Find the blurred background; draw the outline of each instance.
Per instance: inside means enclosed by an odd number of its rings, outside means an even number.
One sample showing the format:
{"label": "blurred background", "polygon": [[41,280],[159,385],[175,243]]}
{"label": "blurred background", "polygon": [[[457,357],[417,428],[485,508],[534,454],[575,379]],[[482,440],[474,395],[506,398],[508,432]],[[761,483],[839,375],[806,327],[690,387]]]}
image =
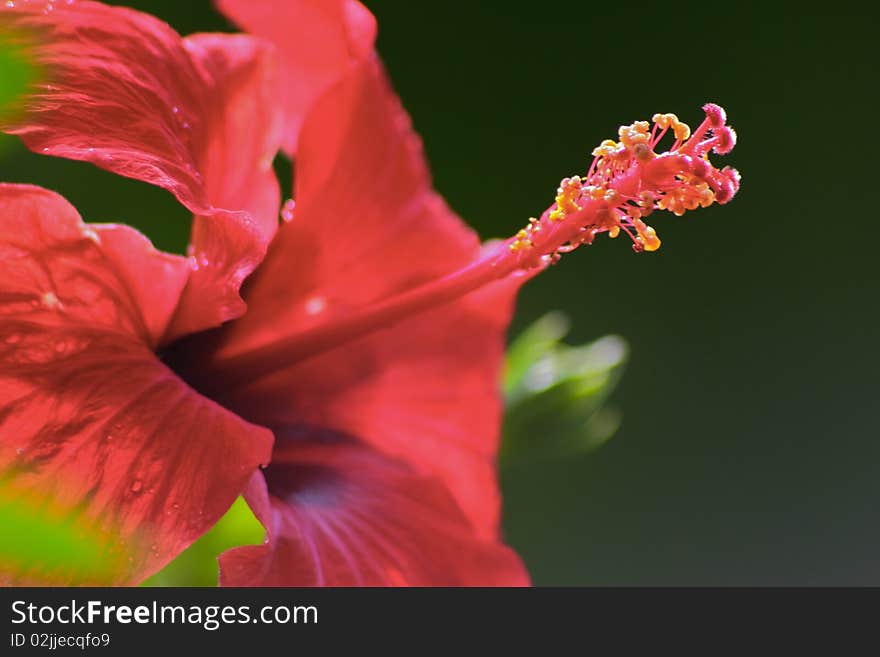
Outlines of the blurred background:
{"label": "blurred background", "polygon": [[[876,16],[789,12],[765,3],[758,11],[728,3],[678,3],[649,10],[620,3],[446,1],[434,3],[367,0],[380,22],[379,50],[426,146],[438,190],[483,237],[506,236],[551,203],[560,177],[585,171],[590,150],[604,138],[615,138],[618,125],[672,111],[695,127],[707,100],[723,105],[739,135],[739,145],[724,159],[743,174],[742,191],[731,205],[653,220],[664,245],[660,252],[634,255],[624,240],[599,239],[531,282],[522,293],[512,337],[553,309],[570,318],[569,342],[579,345],[613,333],[629,344],[626,369],[589,447],[596,447],[621,421],[615,435],[597,449],[552,449],[540,454],[540,421],[530,433],[529,458],[506,458],[503,473],[506,539],[522,554],[537,585],[779,585],[880,584],[880,435],[877,408],[878,329],[877,190],[877,129]],[[88,164],[37,157],[7,138],[0,149],[0,180],[38,183],[66,195],[88,221],[123,221],[141,227],[162,248],[180,251],[186,240],[187,213],[166,192],[100,171]],[[122,3],[163,17],[182,33],[231,29],[206,0],[130,0]],[[600,359],[623,359],[624,344],[613,338],[600,343]],[[546,421],[547,445],[560,446],[552,415]]]}

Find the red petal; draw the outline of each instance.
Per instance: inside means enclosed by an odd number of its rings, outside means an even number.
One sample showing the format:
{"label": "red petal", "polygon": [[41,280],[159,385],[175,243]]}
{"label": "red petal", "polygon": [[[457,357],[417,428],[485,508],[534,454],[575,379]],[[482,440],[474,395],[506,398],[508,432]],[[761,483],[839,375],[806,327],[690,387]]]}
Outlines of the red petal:
{"label": "red petal", "polygon": [[401,464],[352,443],[306,444],[292,442],[274,453],[273,463],[264,475],[256,473],[244,495],[267,530],[266,544],[233,549],[220,557],[221,584],[227,586],[528,586],[529,578],[517,556],[506,546],[478,538],[443,486],[433,479],[417,476]]}
{"label": "red petal", "polygon": [[189,273],[185,259],[156,252],[146,239],[128,227],[84,225],[74,209],[58,195],[35,187],[0,184],[0,481],[20,491],[28,491],[57,507],[80,510],[101,529],[118,535],[131,558],[115,582],[134,583],[160,568],[208,528],[226,511],[256,467],[270,457],[272,434],[246,422],[196,393],[179,379],[149,349],[164,331]]}
{"label": "red petal", "polygon": [[196,269],[187,288],[167,339],[198,331],[241,315],[246,309],[239,295],[240,285],[264,258],[266,246],[278,228],[280,190],[271,164],[281,136],[281,116],[276,110],[276,82],[268,52],[256,41],[241,35],[206,34],[189,36],[184,42],[189,54],[217,84],[219,97],[211,106],[212,115],[207,121],[212,126],[201,155],[206,197],[218,208],[241,208],[247,212],[215,211],[193,218],[192,249]]}
{"label": "red petal", "polygon": [[372,51],[376,34],[376,20],[365,7],[354,0],[264,0],[258,3],[251,0],[216,0],[217,7],[244,29],[273,43],[278,48],[283,70],[279,96],[285,115],[284,150],[291,155],[295,152],[302,122],[309,107],[330,85],[341,77],[350,65],[366,59]]}
{"label": "red petal", "polygon": [[[349,76],[316,104],[304,126],[296,174],[298,204],[294,220],[283,225],[264,264],[247,285],[248,315],[224,328],[222,353],[227,355],[317,326],[449,272],[473,260],[479,252],[479,240],[433,191],[418,139],[378,65],[372,61]],[[440,475],[483,537],[496,536],[500,503],[494,474],[500,422],[499,384],[505,332],[510,318],[512,299],[520,280],[499,284],[355,342],[335,348],[259,382],[238,377],[238,388],[225,387],[225,403],[270,426],[304,421],[353,434],[414,466],[420,472]]]}
{"label": "red petal", "polygon": [[280,139],[280,125],[274,109],[274,68],[265,47],[245,36],[203,35],[183,39],[168,26],[146,14],[96,3],[54,4],[49,12],[45,2],[17,1],[12,9],[0,6],[0,22],[9,27],[35,33],[34,57],[45,66],[49,81],[26,100],[24,118],[4,130],[21,136],[27,146],[37,152],[89,162],[121,175],[141,180],[166,188],[197,215],[192,247],[203,264],[194,275],[173,334],[214,326],[244,311],[237,287],[261,259],[277,226],[279,191],[270,166]]}

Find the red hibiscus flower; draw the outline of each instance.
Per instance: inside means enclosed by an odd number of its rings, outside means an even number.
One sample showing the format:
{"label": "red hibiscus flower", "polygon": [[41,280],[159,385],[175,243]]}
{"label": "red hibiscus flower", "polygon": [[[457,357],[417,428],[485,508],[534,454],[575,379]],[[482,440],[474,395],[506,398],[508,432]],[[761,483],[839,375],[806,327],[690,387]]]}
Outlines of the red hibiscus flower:
{"label": "red hibiscus flower", "polygon": [[[0,185],[0,469],[18,490],[38,490],[117,534],[129,565],[116,581],[134,584],[160,568],[214,524],[240,493],[266,528],[265,544],[234,549],[221,556],[221,585],[525,585],[529,579],[516,555],[499,541],[499,499],[495,470],[500,413],[499,372],[515,291],[530,275],[602,232],[629,232],[637,250],[654,250],[660,241],[643,219],[656,208],[682,212],[731,198],[740,181],[734,169],[716,170],[707,160],[709,149],[727,153],[736,138],[719,107],[706,105],[707,118],[693,134],[671,114],[621,128],[620,143],[604,142],[585,178],[565,178],[551,207],[511,239],[484,246],[432,189],[420,145],[373,52],[374,20],[355,0],[278,2],[220,1],[220,6],[256,36],[211,34],[183,38],[149,15],[91,2],[13,2],[0,10],[8,34],[30,34],[32,55],[50,77],[23,101],[23,114],[6,128],[37,152],[80,160],[169,189],[194,215],[189,257],[158,253],[141,234],[124,226],[84,224],[71,206],[54,193],[24,185]],[[281,204],[271,162],[279,148],[295,158],[295,203]],[[667,153],[654,150],[670,128],[676,139]]]}

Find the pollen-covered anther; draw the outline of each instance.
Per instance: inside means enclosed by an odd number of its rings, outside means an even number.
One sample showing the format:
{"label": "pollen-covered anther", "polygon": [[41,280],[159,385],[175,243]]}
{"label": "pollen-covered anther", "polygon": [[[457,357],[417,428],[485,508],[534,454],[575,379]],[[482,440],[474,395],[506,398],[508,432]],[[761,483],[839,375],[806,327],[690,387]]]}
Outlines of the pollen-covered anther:
{"label": "pollen-covered anther", "polygon": [[516,235],[515,239],[510,243],[509,248],[511,252],[518,252],[529,249],[533,246],[533,242],[529,238],[529,231],[526,229],[521,229]]}
{"label": "pollen-covered anther", "polygon": [[653,209],[655,202],[655,197],[653,193],[649,191],[642,191],[639,195],[638,200],[638,204],[640,208],[646,209],[648,208]]}
{"label": "pollen-covered anther", "polygon": [[617,152],[619,145],[614,140],[606,139],[601,142],[599,146],[593,149],[592,154],[595,157],[599,158],[606,157],[610,157]]}
{"label": "pollen-covered anther", "polygon": [[650,124],[645,121],[637,121],[632,124],[627,126],[621,126],[618,131],[621,144],[627,149],[632,150],[639,144],[647,144],[650,138],[649,132]]}
{"label": "pollen-covered anther", "polygon": [[660,249],[661,241],[652,227],[647,225],[639,219],[635,219],[632,223],[638,234],[636,240],[643,250],[651,252]]}
{"label": "pollen-covered anther", "polygon": [[581,178],[578,176],[562,179],[557,190],[556,203],[556,208],[550,213],[549,218],[552,221],[560,221],[568,215],[579,211],[580,207],[577,202],[580,197],[583,187]]}
{"label": "pollen-covered anther", "polygon": [[691,135],[691,129],[687,124],[680,121],[676,114],[668,113],[666,114],[655,114],[652,119],[656,126],[663,132],[667,130],[672,130],[675,139],[679,141],[686,141]]}

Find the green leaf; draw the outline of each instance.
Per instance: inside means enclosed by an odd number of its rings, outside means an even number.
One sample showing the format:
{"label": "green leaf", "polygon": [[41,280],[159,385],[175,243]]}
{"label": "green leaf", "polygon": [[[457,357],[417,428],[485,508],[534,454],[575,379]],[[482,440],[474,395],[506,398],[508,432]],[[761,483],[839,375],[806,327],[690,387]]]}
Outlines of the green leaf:
{"label": "green leaf", "polygon": [[116,535],[108,530],[99,528],[85,517],[80,509],[67,507],[53,499],[19,491],[5,480],[0,482],[0,579],[4,574],[17,580],[42,584],[86,582],[92,584],[111,583],[126,571],[126,560]]}
{"label": "green leaf", "polygon": [[0,31],[0,119],[6,119],[11,112],[16,108],[17,102],[32,85],[36,83],[41,76],[39,67],[28,58],[27,51],[27,38],[20,34]]}
{"label": "green leaf", "polygon": [[606,402],[619,381],[626,360],[628,349],[624,340],[617,336],[606,336],[586,345],[571,346],[561,342],[568,330],[568,320],[559,313],[552,313],[541,318],[522,333],[511,346],[504,385],[506,405],[503,431],[502,458],[505,462],[539,458],[556,458],[592,450],[604,443],[616,432],[621,420],[620,412]]}
{"label": "green leaf", "polygon": [[[21,110],[20,101],[28,90],[38,83],[44,76],[41,67],[31,60],[28,55],[28,44],[32,39],[20,33],[5,31],[0,26],[0,122],[7,122],[15,119],[17,113]],[[15,142],[15,138],[4,134],[0,134],[0,154]]]}
{"label": "green leaf", "polygon": [[203,587],[216,586],[218,581],[218,570],[217,557],[226,550],[243,545],[259,544],[263,541],[264,529],[251,511],[244,499],[239,497],[229,510],[218,522],[215,526],[161,571],[143,583],[143,586],[165,587],[170,586],[180,586]]}

